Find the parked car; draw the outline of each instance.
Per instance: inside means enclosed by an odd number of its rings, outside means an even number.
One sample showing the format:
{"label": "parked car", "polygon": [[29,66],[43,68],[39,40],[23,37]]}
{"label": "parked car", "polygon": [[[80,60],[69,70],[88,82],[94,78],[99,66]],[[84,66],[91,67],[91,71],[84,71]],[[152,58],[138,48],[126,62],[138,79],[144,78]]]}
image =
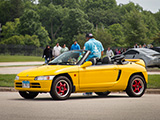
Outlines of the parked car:
{"label": "parked car", "polygon": [[80,50],[74,50],[72,51],[64,52],[53,60],[47,65],[26,70],[23,71],[17,75],[14,82],[15,84],[15,89],[19,91],[19,93],[23,98],[28,99],[32,99],[36,97],[40,93],[45,93],[49,92],[53,99],[65,100],[69,97],[71,93],[84,92],[94,92],[100,96],[107,96],[110,92],[115,91],[126,91],[127,94],[132,97],[140,97],[144,94],[148,81],[147,73],[144,62],[141,60],[131,60],[125,61],[123,56],[114,56],[111,61],[108,57],[105,57],[101,60],[94,58],[89,61],[85,61],[90,53],[90,51]]}
{"label": "parked car", "polygon": [[123,53],[123,54],[125,57],[125,59],[141,59],[146,63],[144,64],[148,67],[160,67],[160,53],[156,51],[146,48],[132,48],[130,49]]}
{"label": "parked car", "polygon": [[160,47],[152,47],[154,48],[149,48],[156,51],[160,53]]}

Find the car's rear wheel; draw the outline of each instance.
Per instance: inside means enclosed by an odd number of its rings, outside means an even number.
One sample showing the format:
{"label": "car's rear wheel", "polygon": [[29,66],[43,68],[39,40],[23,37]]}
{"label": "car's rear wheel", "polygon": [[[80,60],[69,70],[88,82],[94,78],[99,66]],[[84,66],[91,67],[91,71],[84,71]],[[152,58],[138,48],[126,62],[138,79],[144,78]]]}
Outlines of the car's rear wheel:
{"label": "car's rear wheel", "polygon": [[23,98],[28,99],[33,99],[40,93],[36,92],[33,92],[23,91],[19,91],[19,93]]}
{"label": "car's rear wheel", "polygon": [[133,97],[140,97],[144,94],[146,87],[146,83],[143,77],[139,75],[135,75],[131,77],[128,83],[127,89],[126,90],[126,94],[127,92],[128,96]]}
{"label": "car's rear wheel", "polygon": [[52,83],[51,92],[50,90],[50,95],[51,95],[53,99],[60,100],[64,100],[68,98],[69,98],[70,95],[72,91],[72,86],[71,82],[68,78],[64,76],[59,76],[61,77],[57,77]]}
{"label": "car's rear wheel", "polygon": [[104,92],[94,92],[99,96],[107,96],[111,93],[108,91]]}

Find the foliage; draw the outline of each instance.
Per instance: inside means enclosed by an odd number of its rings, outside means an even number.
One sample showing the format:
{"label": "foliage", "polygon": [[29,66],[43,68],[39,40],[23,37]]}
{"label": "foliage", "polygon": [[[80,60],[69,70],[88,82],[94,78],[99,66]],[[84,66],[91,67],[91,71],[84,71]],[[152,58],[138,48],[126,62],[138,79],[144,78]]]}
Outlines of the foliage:
{"label": "foliage", "polygon": [[111,32],[114,42],[114,46],[121,47],[127,47],[127,44],[125,43],[124,30],[122,25],[118,23],[116,24],[114,24],[108,27],[108,30],[110,34]]}
{"label": "foliage", "polygon": [[112,36],[108,31],[108,30],[101,28],[97,28],[96,32],[95,30],[94,36],[97,40],[101,41],[104,48],[110,47],[113,46],[114,42]]}
{"label": "foliage", "polygon": [[153,45],[156,46],[160,46],[160,32],[156,35],[157,36],[153,38]]}
{"label": "foliage", "polygon": [[2,33],[0,33],[0,44],[12,44],[31,45],[45,47],[46,45],[50,45],[55,46],[56,42],[58,42],[61,44],[65,44],[70,47],[74,40],[77,40],[83,49],[85,41],[84,37],[86,33],[92,32],[96,38],[100,40],[105,48],[108,46],[121,47],[132,47],[135,43],[142,44],[150,44],[159,45],[159,36],[158,36],[160,29],[160,11],[154,14],[149,11],[145,11],[140,5],[130,2],[124,5],[123,4],[117,5],[116,0],[39,0],[38,4],[35,4],[35,0],[15,0],[17,1],[9,0],[0,0],[0,18],[0,23],[2,26]]}
{"label": "foliage", "polygon": [[138,12],[135,10],[134,10],[128,13],[124,16],[124,21],[123,25],[125,30],[126,38],[126,42],[129,43],[128,46],[130,45],[130,47],[135,45],[135,43],[139,44],[148,43],[147,39],[148,40],[146,33],[148,32],[148,29],[144,23],[144,20],[142,18],[142,14]]}
{"label": "foliage", "polygon": [[16,45],[16,44],[20,45],[24,45],[25,41],[24,43],[25,39],[24,41],[24,36],[23,35],[17,36],[19,35],[16,35],[12,36],[7,39],[1,41],[0,44],[11,44]]}
{"label": "foliage", "polygon": [[18,34],[17,28],[19,24],[19,19],[17,18],[13,21],[15,22],[9,22],[11,21],[7,22],[6,23],[6,24],[2,26],[2,29],[3,31],[1,35],[3,36],[3,39],[9,39],[7,38],[11,37],[15,35],[19,35]]}
{"label": "foliage", "polygon": [[15,18],[19,18],[23,13],[24,9],[24,4],[22,0],[14,0],[16,1],[12,0],[0,0],[0,17],[1,15],[0,20],[0,24],[1,22],[3,26],[6,22],[10,21],[14,21]]}
{"label": "foliage", "polygon": [[84,33],[80,34],[82,33],[79,34],[75,36],[74,37],[73,42],[76,41],[77,41],[77,42],[80,46],[82,50],[86,41],[86,37],[85,39],[86,34]]}

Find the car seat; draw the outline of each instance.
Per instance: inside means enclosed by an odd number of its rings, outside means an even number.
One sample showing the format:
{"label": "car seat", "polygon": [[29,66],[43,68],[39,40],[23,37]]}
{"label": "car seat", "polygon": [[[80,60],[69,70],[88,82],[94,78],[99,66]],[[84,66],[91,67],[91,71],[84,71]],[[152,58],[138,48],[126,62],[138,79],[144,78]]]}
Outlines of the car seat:
{"label": "car seat", "polygon": [[99,58],[92,58],[88,60],[92,62],[92,65],[96,65]]}
{"label": "car seat", "polygon": [[102,64],[111,64],[111,58],[107,56],[106,58],[105,56],[102,60]]}

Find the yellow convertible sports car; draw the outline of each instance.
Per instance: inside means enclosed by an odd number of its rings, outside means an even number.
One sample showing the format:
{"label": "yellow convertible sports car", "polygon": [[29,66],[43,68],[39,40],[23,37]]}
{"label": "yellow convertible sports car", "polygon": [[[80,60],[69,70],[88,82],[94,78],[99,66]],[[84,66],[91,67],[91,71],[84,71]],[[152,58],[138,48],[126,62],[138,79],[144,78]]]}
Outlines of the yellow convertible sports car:
{"label": "yellow convertible sports car", "polygon": [[141,97],[144,93],[147,86],[148,78],[147,72],[145,68],[145,65],[143,61],[138,59],[128,60],[124,60],[124,56],[115,56],[110,59],[109,57],[104,57],[103,59],[93,58],[86,62],[86,60],[91,51],[79,50],[74,50],[72,51],[65,52],[53,60],[47,65],[30,69],[23,71],[16,76],[15,81],[15,89],[19,91],[19,93],[23,98],[28,99],[32,99],[36,97],[40,93],[44,93],[49,92],[53,99],[65,100],[69,97],[71,93],[84,92],[94,92],[100,96],[107,96],[110,92],[115,91],[125,91],[131,97]]}

